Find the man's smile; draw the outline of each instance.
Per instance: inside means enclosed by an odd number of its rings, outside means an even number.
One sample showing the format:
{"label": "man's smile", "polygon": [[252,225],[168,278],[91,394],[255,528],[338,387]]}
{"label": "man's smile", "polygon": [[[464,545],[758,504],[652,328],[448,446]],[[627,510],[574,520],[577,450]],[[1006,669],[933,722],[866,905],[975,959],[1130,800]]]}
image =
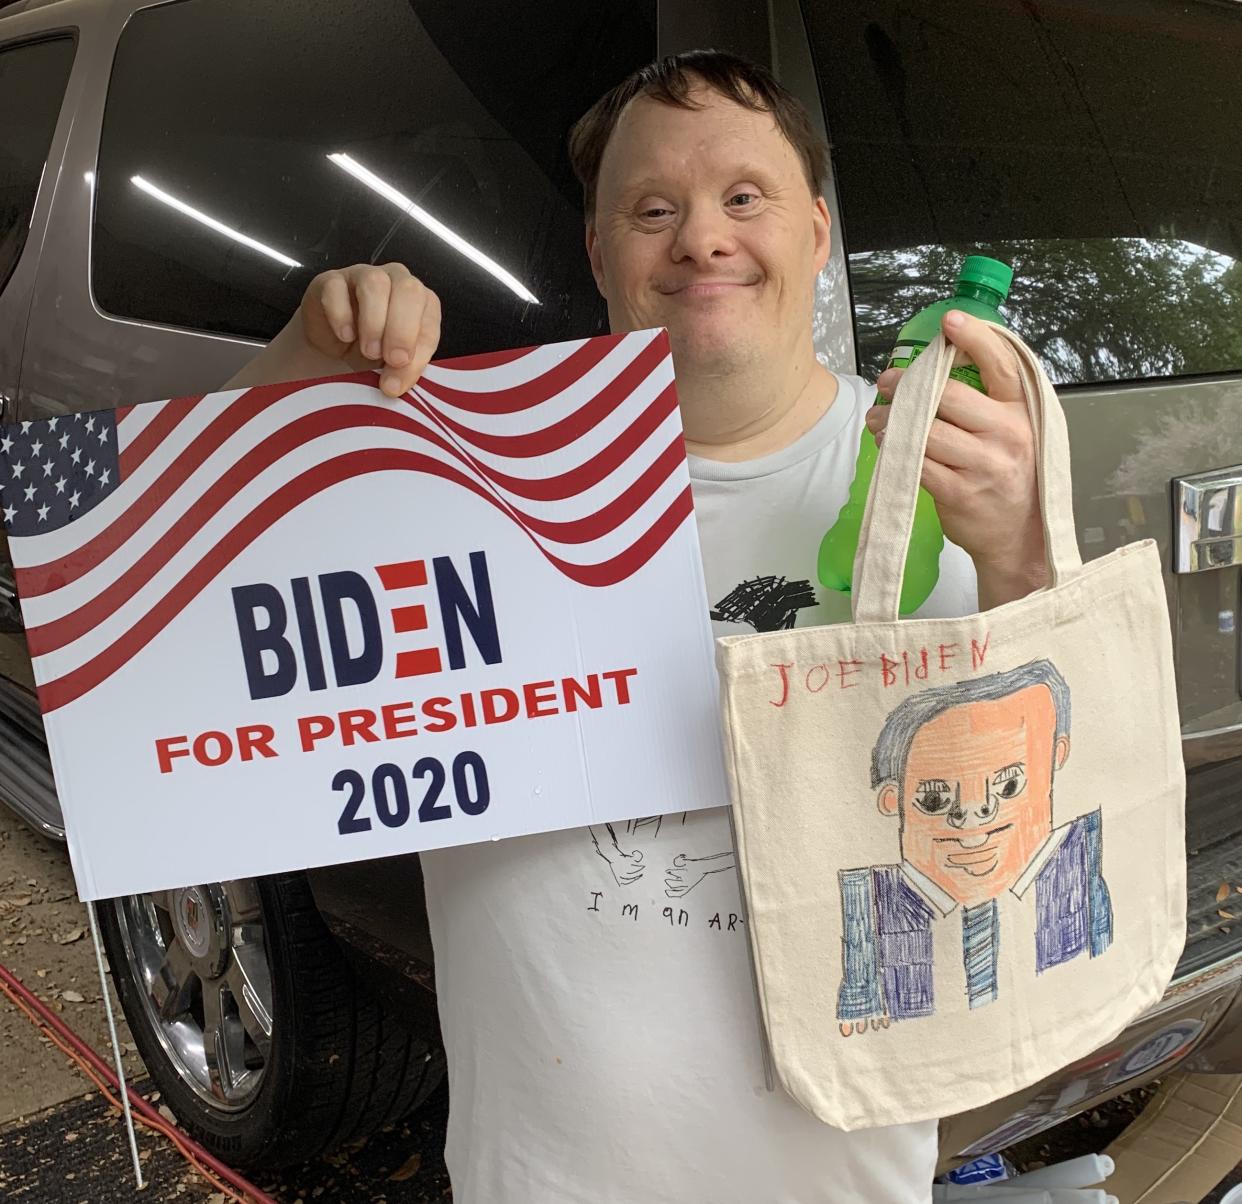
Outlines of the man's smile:
{"label": "man's smile", "polygon": [[993,837],[1012,828],[1012,822],[979,833],[973,836],[933,838],[936,844],[954,844],[960,847],[960,852],[941,851],[948,868],[955,869],[976,877],[985,876],[997,867],[1001,849],[991,841]]}
{"label": "man's smile", "polygon": [[703,277],[676,282],[668,281],[657,285],[657,291],[665,296],[679,296],[685,299],[710,298],[730,294],[739,289],[746,288],[758,283],[758,278]]}

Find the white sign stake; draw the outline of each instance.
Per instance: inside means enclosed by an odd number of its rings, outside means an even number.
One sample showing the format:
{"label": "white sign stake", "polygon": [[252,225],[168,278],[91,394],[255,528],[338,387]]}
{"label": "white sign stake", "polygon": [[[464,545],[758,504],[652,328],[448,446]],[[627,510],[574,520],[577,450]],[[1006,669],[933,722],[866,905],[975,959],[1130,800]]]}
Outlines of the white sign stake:
{"label": "white sign stake", "polygon": [[88,901],[86,905],[96,957],[102,995],[108,1022],[111,1043],[134,1170],[138,1189],[142,1190],[146,1187],[142,1174],[134,1124],[129,1099],[121,1048],[119,1044],[104,961],[104,955],[98,929],[95,905],[93,901]]}

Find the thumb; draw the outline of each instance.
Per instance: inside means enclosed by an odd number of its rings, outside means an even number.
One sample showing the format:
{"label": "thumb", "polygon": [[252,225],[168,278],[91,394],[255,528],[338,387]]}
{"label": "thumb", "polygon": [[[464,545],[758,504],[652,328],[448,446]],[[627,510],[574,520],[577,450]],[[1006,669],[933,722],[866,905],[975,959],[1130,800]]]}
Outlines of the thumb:
{"label": "thumb", "polygon": [[978,369],[986,394],[995,400],[1022,403],[1024,399],[1017,368],[1017,358],[1012,348],[997,331],[996,325],[959,310],[951,310],[942,318],[942,329],[947,339],[959,350],[954,364],[973,363]]}

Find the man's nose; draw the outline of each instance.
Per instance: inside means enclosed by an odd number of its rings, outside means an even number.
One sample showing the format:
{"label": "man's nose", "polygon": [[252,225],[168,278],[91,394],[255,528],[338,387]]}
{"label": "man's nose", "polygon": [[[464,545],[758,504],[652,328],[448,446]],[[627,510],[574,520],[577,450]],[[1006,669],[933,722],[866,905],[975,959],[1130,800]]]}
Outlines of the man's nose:
{"label": "man's nose", "polygon": [[995,802],[989,798],[986,777],[961,779],[957,798],[947,817],[950,825],[961,830],[968,830],[986,825],[994,818],[996,810]]}
{"label": "man's nose", "polygon": [[686,208],[680,221],[672,250],[673,259],[678,262],[689,260],[701,265],[709,264],[716,258],[733,254],[737,248],[731,221],[717,206],[704,204],[692,204]]}

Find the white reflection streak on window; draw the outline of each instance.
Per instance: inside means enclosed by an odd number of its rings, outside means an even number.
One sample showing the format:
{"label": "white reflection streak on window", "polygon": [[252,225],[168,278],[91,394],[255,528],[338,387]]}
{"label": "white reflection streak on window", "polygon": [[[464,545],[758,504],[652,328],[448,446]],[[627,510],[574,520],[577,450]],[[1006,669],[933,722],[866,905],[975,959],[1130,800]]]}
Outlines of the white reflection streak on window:
{"label": "white reflection streak on window", "polygon": [[140,175],[131,176],[131,182],[143,192],[164,204],[238,243],[263,254],[290,268],[302,267],[300,263],[265,244],[237,230],[191,206],[152,184]]}
{"label": "white reflection streak on window", "polygon": [[328,159],[408,215],[461,254],[482,268],[507,287],[521,299],[539,305],[538,299],[509,272],[394,187],[347,154],[334,153],[327,155]]}

